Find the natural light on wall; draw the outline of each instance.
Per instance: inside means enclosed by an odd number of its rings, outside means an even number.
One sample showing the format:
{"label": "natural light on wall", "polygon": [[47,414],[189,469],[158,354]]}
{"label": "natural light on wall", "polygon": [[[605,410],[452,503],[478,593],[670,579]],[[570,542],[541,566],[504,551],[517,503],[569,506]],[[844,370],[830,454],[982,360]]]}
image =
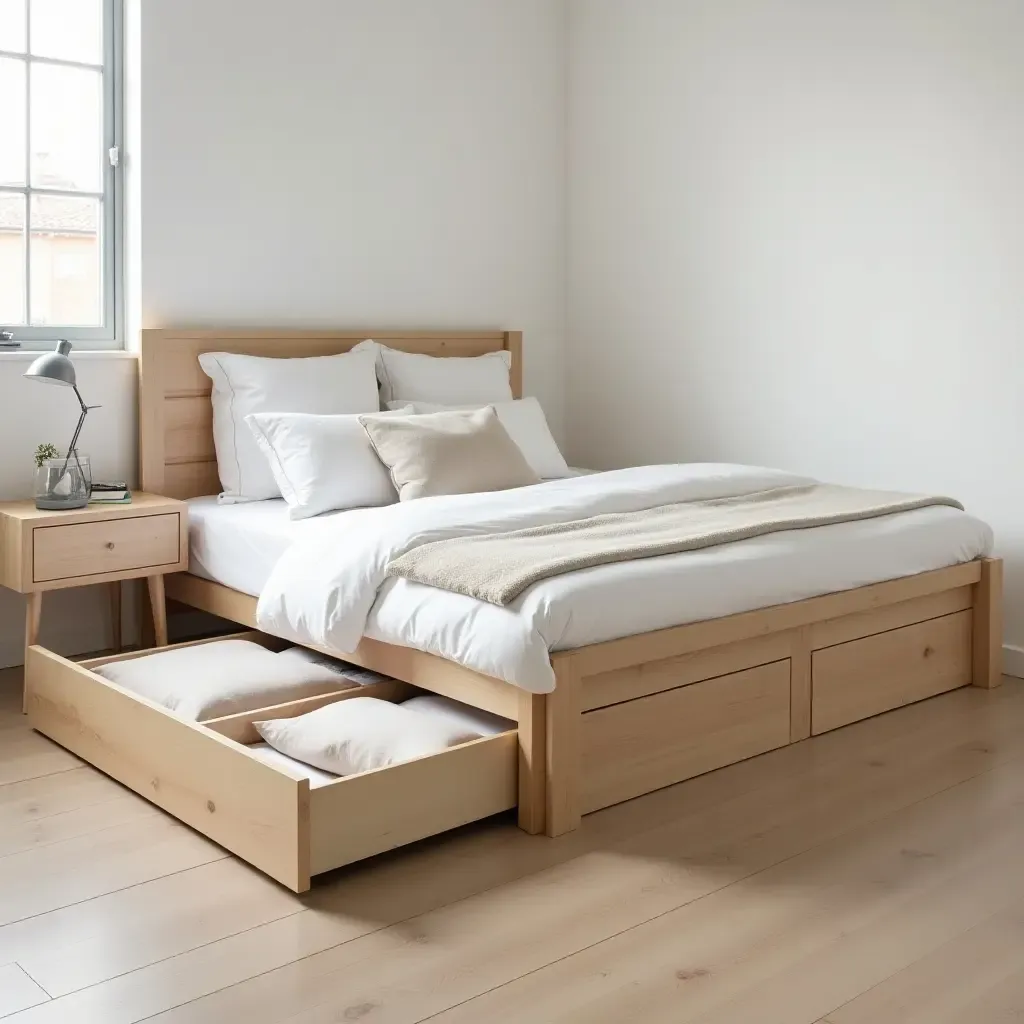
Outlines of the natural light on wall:
{"label": "natural light on wall", "polygon": [[116,144],[115,59],[117,52],[113,0],[0,0],[0,328],[28,342],[58,335],[111,345],[116,337],[116,233],[116,161],[109,150]]}

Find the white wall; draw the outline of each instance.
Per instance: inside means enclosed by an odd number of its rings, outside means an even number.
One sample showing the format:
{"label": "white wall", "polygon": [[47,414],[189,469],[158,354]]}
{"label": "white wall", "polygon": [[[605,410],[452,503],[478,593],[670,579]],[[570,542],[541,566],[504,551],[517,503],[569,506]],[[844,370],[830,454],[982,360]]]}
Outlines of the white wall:
{"label": "white wall", "polygon": [[[80,412],[75,396],[67,389],[27,381],[21,377],[36,353],[4,353],[0,355],[0,421],[3,427],[3,442],[0,446],[0,500],[23,498],[31,495],[34,449],[41,443],[50,443],[65,449],[71,438]],[[95,479],[132,479],[136,462],[136,364],[133,358],[124,354],[84,353],[75,355],[79,388],[86,402],[103,406],[89,413],[78,447],[90,456]],[[44,598],[41,642],[67,654],[84,653],[110,644],[109,604],[105,588],[92,587],[83,590],[48,593]],[[23,655],[25,602],[22,596],[0,588],[0,667],[20,663]]]}
{"label": "white wall", "polygon": [[575,458],[601,467],[664,460],[725,460],[775,465],[844,482],[953,493],[994,526],[1009,568],[1008,637],[1024,644],[1024,519],[1024,475],[1019,470],[1024,432],[1024,105],[1024,5],[988,0],[863,0],[852,3],[787,0],[572,0],[570,7],[569,195],[570,449]]}
{"label": "white wall", "polygon": [[526,332],[526,385],[549,408],[556,430],[562,425],[564,301],[564,9],[556,0],[258,0],[147,0],[143,7],[143,316],[150,326],[188,323],[521,328]]}
{"label": "white wall", "polygon": [[[526,387],[542,399],[557,433],[563,420],[565,12],[559,0],[249,0],[131,0],[130,41],[141,68],[141,92],[130,97],[129,120],[141,126],[141,149],[130,144],[133,279],[138,289],[130,309],[132,321],[147,326],[198,325],[462,327],[514,328],[526,331]],[[32,450],[41,439],[60,440],[74,426],[73,402],[19,379],[26,361],[0,355],[0,411],[9,443],[0,450],[0,491],[5,498],[28,493]],[[83,446],[97,456],[101,474],[133,475],[136,432],[134,363],[82,360],[82,392],[106,408],[91,415]],[[103,646],[106,605],[92,594],[68,594],[44,602],[43,641],[67,653]],[[23,605],[20,598],[0,591],[0,665],[20,658]]]}

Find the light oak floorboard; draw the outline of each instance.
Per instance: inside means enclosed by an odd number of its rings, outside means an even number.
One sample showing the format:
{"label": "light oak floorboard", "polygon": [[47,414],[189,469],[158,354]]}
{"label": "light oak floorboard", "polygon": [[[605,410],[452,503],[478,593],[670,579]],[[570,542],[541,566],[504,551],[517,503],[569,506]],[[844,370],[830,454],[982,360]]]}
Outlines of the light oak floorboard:
{"label": "light oak floorboard", "polygon": [[[823,1021],[827,1024],[949,1024],[979,1020],[1013,1020],[1024,1004],[1024,900],[1016,900],[978,924],[939,946],[928,954],[832,1012]],[[990,1012],[979,1014],[979,1006],[990,1005]]]}
{"label": "light oak floorboard", "polygon": [[[1024,754],[1024,741],[1005,716],[991,715],[973,701],[959,702],[961,712],[972,704],[982,712],[981,737],[927,712],[873,752],[864,731],[853,756],[865,758],[866,773],[847,761],[825,757],[818,779],[806,756],[786,760],[804,762],[803,780],[813,799],[800,800],[794,790],[794,775],[722,803],[723,792],[693,813],[686,813],[686,786],[653,795],[663,802],[644,832],[619,831],[590,847],[578,841],[572,858],[545,868],[539,864],[496,888],[381,931],[355,938],[349,913],[334,920],[297,915],[262,930],[242,937],[237,949],[225,950],[224,964],[236,970],[269,963],[281,947],[289,948],[295,962],[154,1017],[158,1021],[194,1024],[240,1018],[253,1022],[360,1019],[417,1021],[658,916],[881,816],[891,813],[987,770],[1001,759]],[[163,984],[179,998],[193,973],[190,955],[178,966],[161,964]],[[102,1013],[86,1017],[75,1003],[76,1019],[106,1021]],[[652,800],[647,798],[615,810],[639,809]],[[762,775],[772,776],[768,756],[761,765]],[[140,1019],[117,1016],[111,1024]],[[113,1001],[101,1008],[107,1013],[120,1003]],[[58,1020],[47,1013],[31,1020]]]}
{"label": "light oak floorboard", "polygon": [[9,826],[0,826],[0,870],[3,870],[3,859],[13,854],[37,851],[55,844],[104,831],[108,829],[155,817],[161,813],[155,808],[146,806],[133,799],[125,797]]}
{"label": "light oak floorboard", "polygon": [[[1013,858],[1024,841],[1024,689],[1012,683],[997,692],[959,691],[590,815],[579,831],[553,841],[524,835],[507,815],[335,873],[301,898],[287,892],[160,813],[60,839],[38,850],[0,857],[0,922],[0,964],[15,962],[56,998],[10,1016],[19,1024],[135,1024],[139,1022],[273,1022],[489,1020],[541,1020],[819,1021],[999,915],[1018,891]],[[66,795],[52,779],[0,798],[0,812],[15,830],[124,804],[148,812],[149,805],[105,784],[98,773],[70,765]],[[1015,1005],[1014,964],[971,992],[985,1022]],[[16,677],[0,673],[0,713],[17,707],[2,686]],[[48,814],[33,822],[33,792]],[[14,740],[40,739],[13,723]],[[7,760],[7,734],[0,738],[0,772]],[[702,974],[713,951],[719,971]]]}
{"label": "light oak floorboard", "polygon": [[48,995],[16,964],[7,964],[0,967],[0,1018],[2,1018],[47,1001]]}
{"label": "light oak floorboard", "polygon": [[0,858],[0,926],[172,873],[226,857],[226,851],[163,814],[105,829],[95,833]]}
{"label": "light oak floorboard", "polygon": [[435,1019],[446,1024],[470,1021],[515,1021],[524,1005],[543,1020],[619,1021],[784,1024],[813,1024],[837,1004],[885,979],[888,975],[1004,905],[1005,899],[1024,896],[1024,873],[1010,879],[1024,835],[1024,818],[1007,813],[1024,797],[1024,774],[1019,760],[930,799],[898,815],[839,838],[544,969]]}
{"label": "light oak floorboard", "polygon": [[0,786],[0,829],[99,804],[128,795],[129,791],[86,766],[79,768]]}
{"label": "light oak floorboard", "polygon": [[3,732],[0,759],[0,786],[20,782],[82,767],[84,762],[46,738],[36,733],[19,729],[8,729]]}
{"label": "light oak floorboard", "polygon": [[197,867],[0,928],[0,960],[13,956],[52,996],[61,996],[146,967],[189,950],[194,950],[304,909],[296,896],[233,857]]}

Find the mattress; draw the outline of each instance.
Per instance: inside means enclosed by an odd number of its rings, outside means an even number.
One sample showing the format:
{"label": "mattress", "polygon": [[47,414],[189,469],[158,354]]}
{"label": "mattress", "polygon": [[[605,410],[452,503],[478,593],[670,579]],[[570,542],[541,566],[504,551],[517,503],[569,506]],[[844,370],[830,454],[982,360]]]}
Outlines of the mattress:
{"label": "mattress", "polygon": [[302,536],[316,520],[293,521],[288,518],[288,504],[282,499],[235,504],[219,504],[215,495],[189,499],[189,537],[190,553],[189,572],[254,597],[258,597],[274,565],[291,544]]}
{"label": "mattress", "polygon": [[725,496],[811,481],[756,467],[691,465],[639,468],[549,482],[511,491],[423,499],[377,509],[340,513],[347,519],[326,520],[299,539],[293,536],[260,593],[257,620],[266,632],[343,653],[354,649],[362,636],[425,651],[534,692],[549,692],[555,685],[548,652],[572,649],[640,633],[786,603],[943,568],[991,553],[993,533],[985,523],[956,509],[941,505],[862,521],[768,535],[691,552],[599,566],[539,582],[505,608],[385,575],[390,558],[412,546],[448,537],[515,529],[686,500]]}
{"label": "mattress", "polygon": [[[276,562],[293,542],[323,528],[322,523],[346,512],[329,513],[311,519],[294,521],[289,518],[287,502],[277,499],[221,505],[215,495],[189,499],[190,573],[255,597],[259,596]],[[592,475],[593,470],[572,467],[572,476]]]}

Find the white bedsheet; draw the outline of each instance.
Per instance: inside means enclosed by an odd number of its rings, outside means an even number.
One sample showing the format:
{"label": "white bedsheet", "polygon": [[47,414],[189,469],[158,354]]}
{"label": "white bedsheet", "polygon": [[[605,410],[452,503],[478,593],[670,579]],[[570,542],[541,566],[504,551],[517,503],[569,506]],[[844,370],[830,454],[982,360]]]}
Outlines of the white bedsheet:
{"label": "white bedsheet", "polygon": [[547,654],[634,634],[793,601],[937,569],[991,553],[992,535],[988,525],[951,507],[933,507],[867,521],[782,533],[699,551],[597,567],[542,581],[505,609],[403,580],[384,579],[389,559],[418,544],[447,537],[508,530],[687,500],[729,496],[808,480],[773,470],[724,465],[686,465],[645,467],[549,482],[513,491],[423,499],[372,510],[358,510],[296,524],[307,528],[280,556],[259,596],[258,621],[262,629],[295,641],[323,645],[344,654],[353,650],[362,635],[427,651],[534,692],[551,692],[555,683]]}
{"label": "white bedsheet", "polygon": [[[189,499],[190,573],[255,597],[259,596],[275,564],[293,542],[301,538],[313,521],[294,521],[289,518],[287,502],[282,498],[236,504],[222,504],[214,495]],[[595,471],[573,467],[572,474],[587,475]],[[317,517],[316,522],[346,513],[336,512]]]}
{"label": "white bedsheet", "polygon": [[288,518],[288,505],[282,498],[238,504],[219,504],[216,495],[188,500],[189,514],[190,572],[257,598],[276,563],[292,543],[303,535],[303,528],[313,521],[293,521]]}

